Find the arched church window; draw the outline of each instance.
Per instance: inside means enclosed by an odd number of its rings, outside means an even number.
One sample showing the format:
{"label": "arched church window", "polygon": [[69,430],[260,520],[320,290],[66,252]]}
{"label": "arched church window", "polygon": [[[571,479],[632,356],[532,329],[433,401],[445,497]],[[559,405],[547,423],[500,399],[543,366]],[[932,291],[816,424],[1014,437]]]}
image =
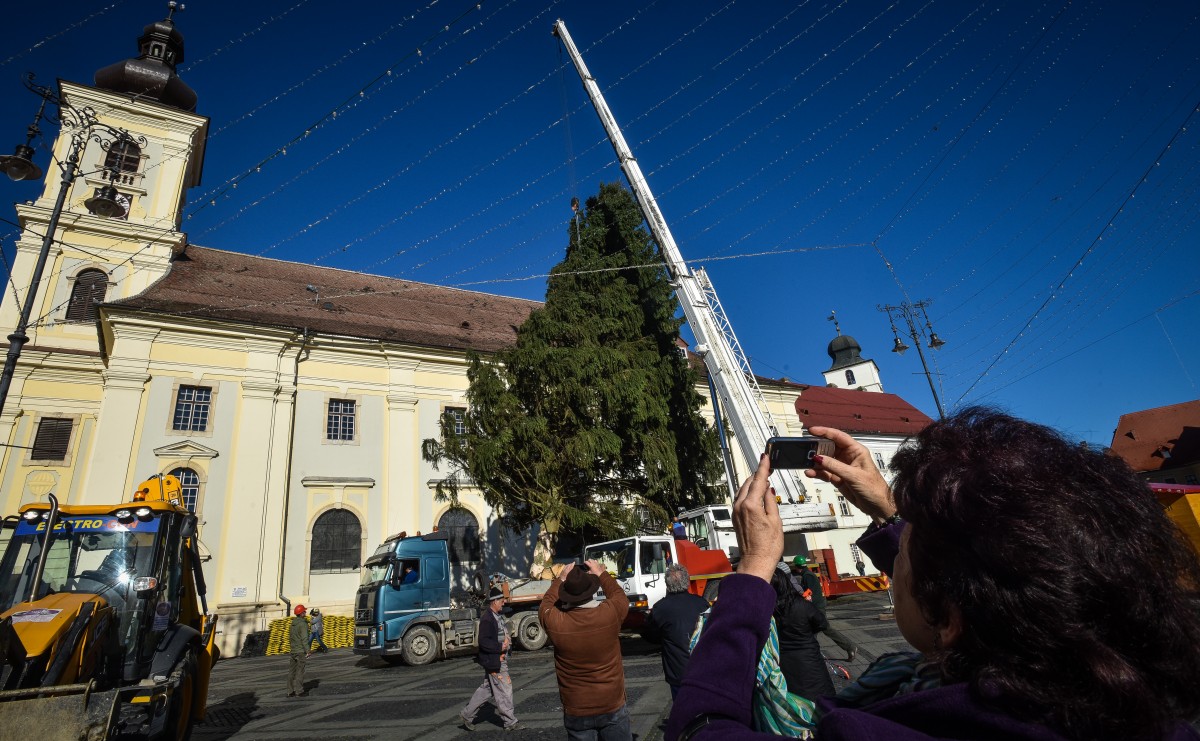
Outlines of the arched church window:
{"label": "arched church window", "polygon": [[464,508],[460,507],[452,507],[443,514],[437,524],[438,531],[447,535],[451,561],[480,561],[482,557],[478,522],[474,515]]}
{"label": "arched church window", "polygon": [[200,486],[200,479],[198,473],[192,469],[180,467],[170,471],[169,475],[174,476],[180,481],[182,498],[185,507],[192,512],[196,511]]}
{"label": "arched church window", "polygon": [[310,572],[321,572],[349,571],[358,569],[361,563],[362,544],[361,540],[362,532],[360,519],[351,511],[344,509],[332,509],[319,516],[313,526],[310,559]]}
{"label": "arched church window", "polygon": [[848,386],[854,386],[856,383],[856,379],[853,371],[849,369],[845,371],[846,382]]}
{"label": "arched church window", "polygon": [[107,288],[108,277],[105,272],[95,269],[89,269],[80,272],[76,277],[71,293],[65,318],[69,321],[94,321],[96,317],[96,306],[103,302]]}

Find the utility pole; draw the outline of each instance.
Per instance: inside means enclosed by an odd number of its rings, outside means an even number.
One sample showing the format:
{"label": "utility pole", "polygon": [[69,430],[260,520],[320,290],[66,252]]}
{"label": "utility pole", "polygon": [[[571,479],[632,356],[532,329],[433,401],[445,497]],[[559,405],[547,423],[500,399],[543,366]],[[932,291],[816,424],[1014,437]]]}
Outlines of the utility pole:
{"label": "utility pole", "polygon": [[922,348],[922,339],[927,336],[928,347],[936,351],[947,343],[934,332],[925,308],[933,302],[927,299],[910,303],[906,302],[896,305],[877,306],[877,310],[887,313],[894,336],[894,345],[891,351],[902,355],[909,347],[902,340],[895,324],[895,317],[899,316],[907,324],[908,332],[919,355],[921,364],[941,420],[946,417]]}

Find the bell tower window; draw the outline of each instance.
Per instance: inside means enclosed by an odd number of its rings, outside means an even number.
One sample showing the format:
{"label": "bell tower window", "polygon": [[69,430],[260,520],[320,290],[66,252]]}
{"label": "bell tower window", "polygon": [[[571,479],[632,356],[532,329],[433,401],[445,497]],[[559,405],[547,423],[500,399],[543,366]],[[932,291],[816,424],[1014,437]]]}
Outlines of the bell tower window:
{"label": "bell tower window", "polygon": [[88,269],[79,273],[74,282],[66,314],[66,321],[90,322],[96,319],[96,306],[103,302],[106,294],[108,278],[107,274],[100,270]]}
{"label": "bell tower window", "polygon": [[133,141],[117,140],[108,149],[104,160],[103,167],[106,171],[116,174],[116,184],[123,185],[135,185],[140,168],[142,155],[141,149]]}

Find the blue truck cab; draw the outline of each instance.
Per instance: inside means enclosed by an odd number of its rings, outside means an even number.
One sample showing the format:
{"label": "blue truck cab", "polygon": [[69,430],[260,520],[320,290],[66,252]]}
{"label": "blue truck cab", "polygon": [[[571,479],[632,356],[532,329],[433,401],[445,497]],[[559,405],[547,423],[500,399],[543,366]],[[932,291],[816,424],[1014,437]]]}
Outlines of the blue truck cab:
{"label": "blue truck cab", "polygon": [[[510,592],[510,585],[517,584],[497,575],[490,579],[480,574],[465,575],[466,565],[452,558],[446,534],[436,532],[426,535],[407,536],[401,533],[384,541],[366,561],[361,582],[356,594],[354,653],[417,666],[429,663],[439,658],[477,652],[478,615],[485,603],[486,591],[494,580],[501,585],[510,600],[508,623],[516,645],[530,650],[541,647],[547,640],[536,615],[541,593],[525,587]],[[474,585],[471,590],[459,586],[468,583]]]}

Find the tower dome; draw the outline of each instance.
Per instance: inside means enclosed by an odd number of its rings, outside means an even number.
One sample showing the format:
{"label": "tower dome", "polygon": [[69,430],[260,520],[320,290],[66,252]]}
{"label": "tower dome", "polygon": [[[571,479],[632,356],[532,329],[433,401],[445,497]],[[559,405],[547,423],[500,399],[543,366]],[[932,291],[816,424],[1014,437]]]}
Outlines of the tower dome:
{"label": "tower dome", "polygon": [[861,355],[861,347],[852,336],[839,334],[828,344],[827,353],[831,358],[832,364],[829,370],[837,370],[852,365],[865,362]]}
{"label": "tower dome", "polygon": [[182,62],[184,57],[184,39],[171,19],[177,3],[171,2],[168,18],[146,25],[139,40],[139,56],[112,64],[97,71],[94,78],[96,87],[120,93],[126,93],[142,99],[154,100],[166,105],[186,111],[195,111],[198,95],[176,74],[176,65]]}

